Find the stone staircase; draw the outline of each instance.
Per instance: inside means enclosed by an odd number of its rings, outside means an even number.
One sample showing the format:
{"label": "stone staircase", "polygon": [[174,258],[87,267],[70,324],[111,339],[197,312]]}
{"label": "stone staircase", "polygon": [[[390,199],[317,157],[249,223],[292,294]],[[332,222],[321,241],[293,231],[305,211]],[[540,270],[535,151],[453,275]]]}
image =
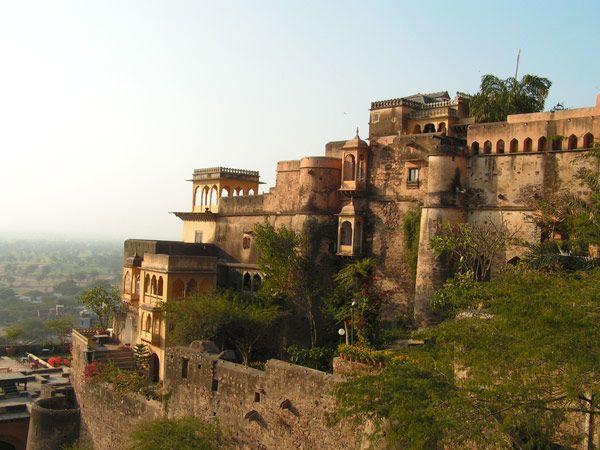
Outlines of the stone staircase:
{"label": "stone staircase", "polygon": [[125,370],[133,370],[136,368],[135,361],[132,349],[102,349],[96,348],[94,354],[94,361],[101,362],[106,362],[111,361],[118,367]]}

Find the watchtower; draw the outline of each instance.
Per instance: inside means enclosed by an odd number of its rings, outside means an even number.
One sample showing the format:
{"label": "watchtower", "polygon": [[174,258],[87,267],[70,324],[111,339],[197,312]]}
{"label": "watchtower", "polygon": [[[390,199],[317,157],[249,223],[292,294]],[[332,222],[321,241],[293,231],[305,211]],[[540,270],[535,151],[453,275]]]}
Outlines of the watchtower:
{"label": "watchtower", "polygon": [[259,176],[259,172],[248,170],[219,167],[195,169],[192,177],[193,189],[192,212],[203,212],[218,213],[220,200],[223,197],[233,196],[254,195],[258,194]]}

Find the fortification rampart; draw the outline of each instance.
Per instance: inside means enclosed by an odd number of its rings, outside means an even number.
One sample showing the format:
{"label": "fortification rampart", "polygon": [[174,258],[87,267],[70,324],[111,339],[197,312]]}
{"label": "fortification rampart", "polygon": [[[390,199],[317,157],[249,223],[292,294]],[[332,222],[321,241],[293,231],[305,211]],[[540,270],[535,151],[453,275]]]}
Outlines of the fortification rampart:
{"label": "fortification rampart", "polygon": [[133,426],[141,421],[162,417],[194,416],[205,419],[217,418],[235,441],[234,448],[258,448],[269,449],[292,448],[317,449],[343,449],[362,448],[362,430],[341,425],[331,427],[327,425],[328,414],[334,411],[335,403],[332,388],[339,379],[330,374],[276,360],[269,360],[263,371],[222,360],[199,349],[184,347],[168,348],[166,354],[165,387],[168,393],[163,403],[147,400],[139,394],[117,393],[108,385],[84,379],[87,345],[85,336],[77,334],[73,342],[73,365],[72,380],[81,412],[82,427],[91,438],[97,450],[112,450],[126,448],[127,436]]}

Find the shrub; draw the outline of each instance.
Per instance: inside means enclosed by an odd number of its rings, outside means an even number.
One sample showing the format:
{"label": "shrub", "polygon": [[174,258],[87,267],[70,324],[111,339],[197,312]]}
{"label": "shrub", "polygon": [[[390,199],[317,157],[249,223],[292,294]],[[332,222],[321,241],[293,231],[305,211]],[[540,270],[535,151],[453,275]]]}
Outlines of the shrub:
{"label": "shrub", "polygon": [[176,419],[158,419],[150,421],[142,422],[136,426],[130,435],[131,443],[128,449],[135,450],[186,450],[190,449],[207,450],[211,450],[220,448],[223,441],[223,437],[218,427],[215,423],[206,422],[196,418],[188,417]]}

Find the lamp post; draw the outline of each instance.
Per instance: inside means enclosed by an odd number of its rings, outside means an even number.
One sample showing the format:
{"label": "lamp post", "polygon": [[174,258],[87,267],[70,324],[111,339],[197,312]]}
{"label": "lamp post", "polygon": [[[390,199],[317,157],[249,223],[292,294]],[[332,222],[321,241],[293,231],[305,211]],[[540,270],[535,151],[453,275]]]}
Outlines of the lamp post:
{"label": "lamp post", "polygon": [[340,334],[340,340],[344,335],[345,337],[346,345],[348,345],[348,336],[344,328],[340,328],[338,331],[339,336]]}
{"label": "lamp post", "polygon": [[351,334],[350,341],[351,345],[354,345],[354,309],[357,305],[358,304],[357,300],[353,300],[351,304]]}

